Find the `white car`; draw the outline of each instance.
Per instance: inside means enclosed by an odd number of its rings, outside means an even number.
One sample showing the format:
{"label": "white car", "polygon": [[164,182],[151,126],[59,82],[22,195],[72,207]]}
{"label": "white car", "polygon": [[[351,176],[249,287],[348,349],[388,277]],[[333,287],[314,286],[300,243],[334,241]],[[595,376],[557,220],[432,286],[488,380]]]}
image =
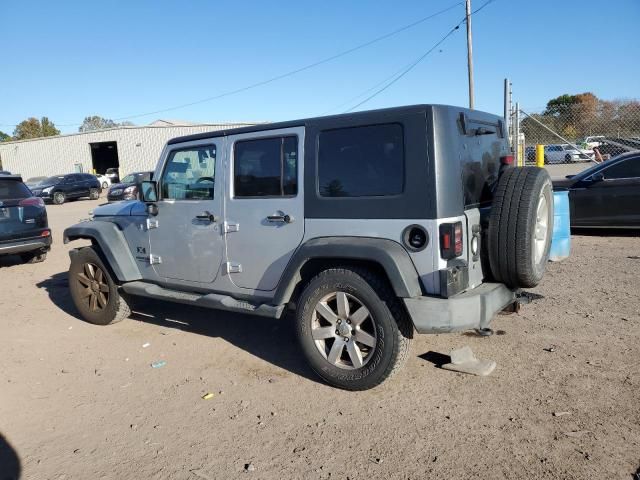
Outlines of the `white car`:
{"label": "white car", "polygon": [[111,179],[105,175],[99,174],[97,174],[96,177],[100,183],[101,186],[103,190],[104,190],[108,189],[111,185],[112,184]]}
{"label": "white car", "polygon": [[555,145],[546,145],[544,149],[544,155],[545,163],[551,164],[554,163],[560,163],[582,161],[590,161],[594,156],[593,151],[584,149],[579,150],[568,144],[557,144]]}

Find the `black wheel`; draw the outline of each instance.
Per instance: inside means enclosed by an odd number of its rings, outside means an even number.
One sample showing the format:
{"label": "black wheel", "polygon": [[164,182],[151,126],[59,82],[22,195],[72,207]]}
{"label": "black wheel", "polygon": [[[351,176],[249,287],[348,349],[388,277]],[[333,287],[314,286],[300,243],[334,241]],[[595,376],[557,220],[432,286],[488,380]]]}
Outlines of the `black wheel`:
{"label": "black wheel", "polygon": [[512,288],[528,288],[535,287],[543,277],[548,260],[553,228],[553,197],[551,180],[546,170],[535,167],[521,167],[506,170],[500,178],[493,203],[489,221],[488,242],[490,270],[494,279]]}
{"label": "black wheel", "polygon": [[99,325],[106,325],[118,322],[129,316],[131,310],[126,300],[120,293],[117,285],[94,247],[85,247],[78,250],[76,254],[72,256],[71,264],[69,270],[69,285],[72,298],[76,307],[84,319],[91,323]]}
{"label": "black wheel", "polygon": [[47,252],[27,252],[29,253],[24,253],[20,255],[23,262],[26,263],[32,264],[44,262],[47,256]]}
{"label": "black wheel", "polygon": [[91,188],[89,192],[89,196],[91,200],[95,200],[99,199],[100,194],[100,190],[96,188]]}
{"label": "black wheel", "polygon": [[330,385],[349,390],[364,390],[373,388],[398,371],[408,356],[413,327],[404,307],[397,298],[384,278],[365,269],[350,267],[328,269],[320,273],[309,282],[301,294],[296,312],[297,333],[302,350],[313,370]]}
{"label": "black wheel", "polygon": [[52,202],[57,205],[61,205],[65,202],[66,198],[66,195],[62,192],[54,192]]}
{"label": "black wheel", "polygon": [[108,184],[107,182],[103,182],[102,185],[102,189],[105,190],[108,188]]}

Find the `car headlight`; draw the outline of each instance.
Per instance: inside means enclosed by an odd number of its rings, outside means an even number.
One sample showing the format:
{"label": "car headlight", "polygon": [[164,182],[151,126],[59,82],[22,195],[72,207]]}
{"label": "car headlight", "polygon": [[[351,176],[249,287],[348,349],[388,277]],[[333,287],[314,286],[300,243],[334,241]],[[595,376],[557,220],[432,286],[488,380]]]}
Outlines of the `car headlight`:
{"label": "car headlight", "polygon": [[124,189],[124,199],[128,200],[137,199],[138,197],[138,187],[134,185],[128,187]]}
{"label": "car headlight", "polygon": [[42,190],[43,193],[50,193],[53,188],[54,187],[47,187]]}

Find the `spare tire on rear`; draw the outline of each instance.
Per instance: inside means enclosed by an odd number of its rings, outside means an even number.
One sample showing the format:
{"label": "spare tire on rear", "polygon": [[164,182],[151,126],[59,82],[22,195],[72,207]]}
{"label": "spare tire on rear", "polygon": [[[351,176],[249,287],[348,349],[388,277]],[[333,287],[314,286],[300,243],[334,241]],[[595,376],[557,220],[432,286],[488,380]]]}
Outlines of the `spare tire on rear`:
{"label": "spare tire on rear", "polygon": [[546,170],[535,167],[518,167],[508,169],[501,175],[495,194],[489,221],[488,242],[489,263],[493,279],[506,285],[511,288],[534,288],[541,280],[544,274],[549,255],[553,228],[553,197],[551,180]]}

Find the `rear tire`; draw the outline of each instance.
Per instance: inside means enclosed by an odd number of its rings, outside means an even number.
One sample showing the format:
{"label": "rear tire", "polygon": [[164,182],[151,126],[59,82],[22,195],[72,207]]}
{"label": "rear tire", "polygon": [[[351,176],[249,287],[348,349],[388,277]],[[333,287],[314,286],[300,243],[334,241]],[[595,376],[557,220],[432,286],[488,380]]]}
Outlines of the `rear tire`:
{"label": "rear tire", "polygon": [[66,198],[66,195],[62,192],[55,192],[53,195],[52,202],[57,205],[61,205],[65,202]]}
{"label": "rear tire", "polygon": [[309,282],[300,296],[296,313],[296,328],[300,345],[304,354],[314,371],[330,385],[348,390],[365,390],[375,387],[398,371],[407,359],[413,332],[413,326],[404,308],[384,278],[366,269],[351,267],[328,269],[320,273]]}
{"label": "rear tire", "polygon": [[102,189],[105,190],[109,187],[108,186],[107,182],[103,182],[102,185]]}
{"label": "rear tire", "polygon": [[107,325],[119,322],[130,315],[131,311],[128,302],[119,291],[118,287],[109,270],[94,247],[85,247],[78,250],[76,254],[72,256],[71,264],[69,270],[69,286],[72,298],[77,309],[85,320],[96,325]]}
{"label": "rear tire", "polygon": [[496,191],[489,221],[488,242],[490,268],[494,279],[512,288],[528,288],[535,287],[543,277],[548,260],[553,228],[553,197],[551,180],[546,170],[535,167],[521,167],[506,170],[501,177]]}

